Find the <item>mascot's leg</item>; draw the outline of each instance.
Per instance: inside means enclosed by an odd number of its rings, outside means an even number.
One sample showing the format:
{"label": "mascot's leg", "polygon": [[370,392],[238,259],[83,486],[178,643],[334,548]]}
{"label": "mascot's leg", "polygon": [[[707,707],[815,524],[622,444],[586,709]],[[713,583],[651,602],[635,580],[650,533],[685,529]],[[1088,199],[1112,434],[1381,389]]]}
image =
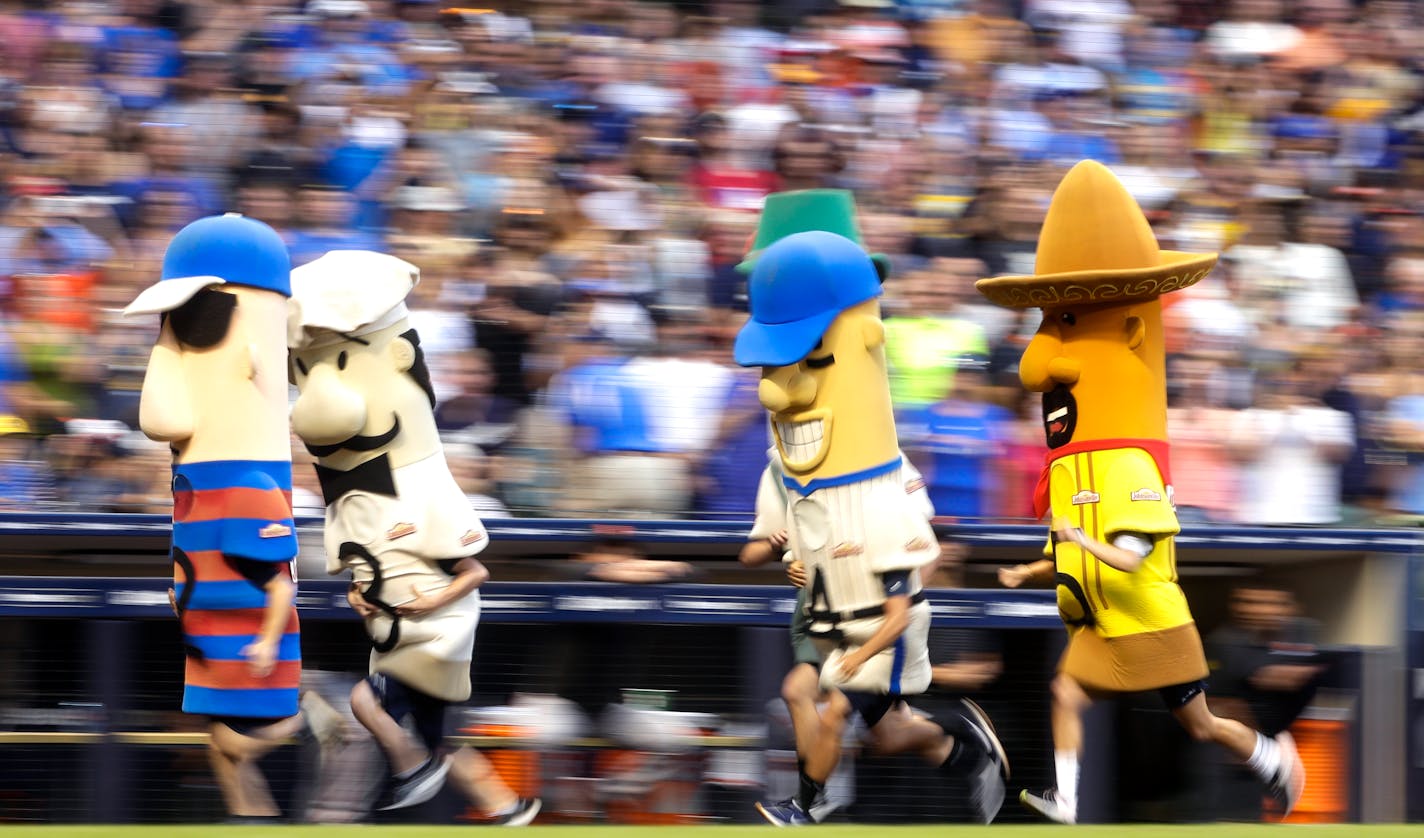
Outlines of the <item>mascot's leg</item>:
{"label": "mascot's leg", "polygon": [[236,730],[228,721],[212,721],[209,757],[230,815],[239,818],[275,818],[281,813],[273,800],[267,783],[256,765],[258,760],[289,737],[300,733],[305,726],[301,716],[297,715],[268,724],[250,728],[240,724]]}

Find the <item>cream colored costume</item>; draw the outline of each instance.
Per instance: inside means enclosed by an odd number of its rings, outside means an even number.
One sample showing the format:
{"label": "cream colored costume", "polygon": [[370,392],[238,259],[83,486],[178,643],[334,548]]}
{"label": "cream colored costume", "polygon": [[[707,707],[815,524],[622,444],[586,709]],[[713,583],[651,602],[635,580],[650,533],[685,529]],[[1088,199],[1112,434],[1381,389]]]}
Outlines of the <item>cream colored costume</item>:
{"label": "cream colored costume", "polygon": [[327,507],[324,537],[328,572],[336,574],[348,568],[367,601],[382,610],[365,621],[373,646],[369,668],[433,697],[454,703],[470,697],[469,671],[480,607],[478,590],[424,615],[395,617],[395,607],[448,587],[454,578],[440,564],[476,555],[488,545],[488,535],[445,463],[429,397],[414,373],[421,368],[418,337],[410,330],[404,300],[419,278],[416,267],[386,254],[337,250],[293,271],[289,334],[296,382],[301,394],[293,408],[292,427],[317,456]]}
{"label": "cream colored costume", "polygon": [[[434,561],[476,555],[488,545],[488,535],[466,497],[450,475],[442,456],[436,455],[392,471],[397,496],[357,490],[343,494],[327,507],[325,533],[328,573],[336,574],[349,567],[354,581],[367,591],[375,580],[375,568],[362,557],[341,549],[348,542],[360,545],[375,557],[382,579],[381,599],[393,607],[450,585],[451,578]],[[390,651],[371,651],[370,672],[388,674],[437,698],[455,702],[466,700],[472,691],[469,674],[480,607],[478,590],[443,608],[417,617],[401,617],[397,644]],[[366,620],[370,636],[380,640],[391,636],[393,619],[382,611]]]}

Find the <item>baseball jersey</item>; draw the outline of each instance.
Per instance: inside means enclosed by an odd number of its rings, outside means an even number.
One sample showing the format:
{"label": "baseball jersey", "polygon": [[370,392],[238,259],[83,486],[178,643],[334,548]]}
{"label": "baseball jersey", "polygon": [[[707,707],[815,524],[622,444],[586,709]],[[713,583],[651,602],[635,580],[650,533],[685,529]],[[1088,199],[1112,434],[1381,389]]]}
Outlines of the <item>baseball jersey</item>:
{"label": "baseball jersey", "polygon": [[242,650],[256,640],[265,617],[267,595],[263,585],[242,575],[241,562],[285,563],[289,567],[298,550],[291,508],[291,463],[284,461],[210,461],[175,465],[173,484],[174,503],[172,549],[175,597],[189,654],[186,659],[183,710],[188,713],[259,718],[284,718],[297,713],[301,664],[299,626],[295,607],[291,608],[272,674],[261,678],[252,675]]}
{"label": "baseball jersey", "polygon": [[[783,528],[789,532],[788,555],[800,559],[806,567],[813,609],[847,612],[883,605],[885,598],[881,573],[918,568],[938,557],[938,545],[928,519],[933,515],[920,475],[902,459],[900,466],[883,474],[850,484],[824,487],[803,495],[795,485],[778,479],[781,467],[774,461],[764,473],[758,493],[756,517],[750,539],[765,538]],[[918,580],[913,577],[911,595],[919,591]]]}

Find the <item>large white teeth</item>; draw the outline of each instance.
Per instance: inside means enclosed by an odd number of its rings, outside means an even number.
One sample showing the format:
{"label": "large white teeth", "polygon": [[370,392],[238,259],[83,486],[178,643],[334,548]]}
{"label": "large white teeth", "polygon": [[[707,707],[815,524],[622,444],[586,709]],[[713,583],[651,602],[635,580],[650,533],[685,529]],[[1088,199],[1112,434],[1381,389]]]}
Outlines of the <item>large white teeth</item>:
{"label": "large white teeth", "polygon": [[1054,421],[1066,417],[1068,413],[1068,407],[1063,407],[1054,411],[1047,416],[1047,421]]}
{"label": "large white teeth", "polygon": [[817,419],[804,422],[777,422],[777,431],[781,441],[785,458],[790,463],[799,463],[811,461],[818,452],[823,439],[823,420]]}

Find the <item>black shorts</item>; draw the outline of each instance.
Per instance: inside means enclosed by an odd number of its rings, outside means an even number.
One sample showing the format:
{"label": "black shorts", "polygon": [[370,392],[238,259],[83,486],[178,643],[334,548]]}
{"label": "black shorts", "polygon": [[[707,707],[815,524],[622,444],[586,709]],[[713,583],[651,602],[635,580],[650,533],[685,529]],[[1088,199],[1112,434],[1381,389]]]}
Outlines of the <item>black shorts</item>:
{"label": "black shorts", "polygon": [[867,729],[872,728],[901,700],[901,696],[896,694],[882,694],[848,691],[842,691],[850,703],[853,709],[863,720]]}
{"label": "black shorts", "polygon": [[271,725],[290,717],[269,718],[263,717],[228,716],[210,716],[209,720],[214,723],[221,723],[240,735],[247,736],[254,736],[254,732]]}
{"label": "black shorts", "polygon": [[1198,695],[1205,692],[1207,685],[1205,680],[1198,679],[1190,682],[1159,688],[1157,692],[1167,709],[1172,710],[1180,709],[1185,706]]}
{"label": "black shorts", "polygon": [[439,749],[444,737],[444,726],[446,711],[451,703],[422,692],[388,675],[377,673],[367,676],[366,681],[387,713],[399,724],[409,717],[419,738],[432,753]]}

